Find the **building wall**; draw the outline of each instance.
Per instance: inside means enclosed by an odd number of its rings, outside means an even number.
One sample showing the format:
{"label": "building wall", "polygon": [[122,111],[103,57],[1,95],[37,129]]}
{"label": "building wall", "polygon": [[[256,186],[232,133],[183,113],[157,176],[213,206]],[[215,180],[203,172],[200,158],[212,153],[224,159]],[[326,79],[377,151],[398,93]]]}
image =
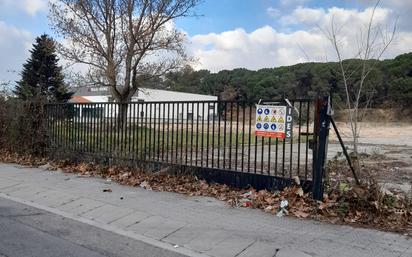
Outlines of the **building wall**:
{"label": "building wall", "polygon": [[[213,96],[170,91],[150,89],[142,89],[132,98],[132,102],[142,102],[144,103],[133,104],[129,104],[127,117],[132,118],[136,118],[167,119],[174,119],[185,120],[189,119],[210,120],[217,115],[217,105],[213,103],[189,103],[192,101],[217,101],[217,97]],[[119,108],[116,103],[106,104],[109,100],[109,95],[101,95],[99,96],[81,96],[83,97],[91,102],[97,104],[76,104],[74,108],[78,108],[79,117],[93,113],[92,107],[97,109],[96,113],[101,113],[106,118],[114,118],[118,116]],[[186,103],[166,103],[171,101],[184,102]],[[156,103],[149,103],[151,102],[158,102]]]}
{"label": "building wall", "polygon": [[[190,119],[197,120],[212,120],[217,114],[217,104],[211,103],[161,103],[142,103],[128,104],[127,116],[130,118],[146,118],[157,119],[192,120]],[[76,112],[79,118],[88,115],[93,115],[98,117],[111,118],[117,117],[119,112],[119,105],[116,103],[94,103],[89,104],[75,104]]]}

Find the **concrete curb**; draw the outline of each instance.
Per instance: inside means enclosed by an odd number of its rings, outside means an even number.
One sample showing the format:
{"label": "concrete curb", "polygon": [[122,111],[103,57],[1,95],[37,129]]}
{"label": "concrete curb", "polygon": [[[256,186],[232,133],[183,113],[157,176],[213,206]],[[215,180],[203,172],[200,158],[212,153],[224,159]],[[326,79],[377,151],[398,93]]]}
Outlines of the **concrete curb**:
{"label": "concrete curb", "polygon": [[39,209],[70,219],[89,225],[111,232],[137,240],[154,246],[163,249],[180,254],[188,256],[197,257],[211,257],[209,256],[180,246],[175,248],[172,244],[160,241],[138,234],[134,233],[130,231],[123,230],[110,225],[105,224],[88,219],[70,214],[66,212],[61,211],[57,209],[41,205],[25,200],[7,195],[3,193],[0,193],[0,198],[2,198],[23,204]]}

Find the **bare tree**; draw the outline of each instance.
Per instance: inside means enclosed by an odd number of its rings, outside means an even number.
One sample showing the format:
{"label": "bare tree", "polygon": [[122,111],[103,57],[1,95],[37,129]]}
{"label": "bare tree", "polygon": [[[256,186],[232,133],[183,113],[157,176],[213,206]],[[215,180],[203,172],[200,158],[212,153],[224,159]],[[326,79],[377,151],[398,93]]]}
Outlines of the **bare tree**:
{"label": "bare tree", "polygon": [[[359,172],[360,168],[358,154],[358,149],[360,130],[360,126],[359,122],[362,118],[371,101],[372,94],[365,89],[369,77],[376,67],[378,61],[388,49],[394,38],[397,26],[396,21],[391,30],[385,30],[379,24],[375,24],[375,17],[376,11],[381,1],[378,0],[373,7],[368,23],[365,28],[361,28],[357,42],[352,42],[357,45],[357,51],[354,57],[359,60],[358,65],[349,66],[344,64],[343,49],[342,42],[339,34],[341,29],[337,27],[333,16],[329,28],[325,29],[320,28],[323,33],[330,42],[337,56],[340,70],[346,95],[346,107],[349,113],[349,122],[351,130],[352,138],[355,170]],[[373,87],[377,85],[370,85]]]}
{"label": "bare tree", "polygon": [[[67,59],[75,63],[85,64],[89,66],[88,78],[95,84],[109,86],[114,99],[120,103],[128,102],[145,80],[161,75],[180,66],[188,59],[184,50],[184,34],[173,27],[174,18],[196,15],[191,11],[201,0],[58,0],[51,3],[49,19],[55,31],[65,39],[65,43],[61,44],[60,53]],[[123,104],[120,111],[119,120],[125,120],[127,111],[127,105]]]}

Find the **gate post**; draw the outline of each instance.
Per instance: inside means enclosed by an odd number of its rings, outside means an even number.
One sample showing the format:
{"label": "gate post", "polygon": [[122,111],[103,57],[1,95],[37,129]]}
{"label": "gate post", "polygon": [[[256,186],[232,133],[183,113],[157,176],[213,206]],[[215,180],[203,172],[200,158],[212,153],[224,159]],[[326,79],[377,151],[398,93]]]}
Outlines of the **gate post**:
{"label": "gate post", "polygon": [[327,156],[327,147],[329,131],[330,121],[329,115],[330,101],[330,97],[324,97],[317,100],[316,104],[317,110],[316,108],[315,129],[315,140],[316,144],[314,154],[315,154],[314,158],[313,183],[312,194],[313,192],[313,198],[317,200],[322,200],[324,187],[323,179],[325,172],[325,163]]}

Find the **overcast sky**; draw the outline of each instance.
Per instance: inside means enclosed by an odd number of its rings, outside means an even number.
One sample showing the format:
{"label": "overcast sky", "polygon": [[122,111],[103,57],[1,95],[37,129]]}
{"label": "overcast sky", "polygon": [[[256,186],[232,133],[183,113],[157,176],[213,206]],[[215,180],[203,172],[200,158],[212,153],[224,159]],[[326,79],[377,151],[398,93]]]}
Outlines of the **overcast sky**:
{"label": "overcast sky", "polygon": [[[241,67],[251,69],[256,69],[286,65],[310,61],[327,61],[336,60],[336,55],[319,28],[328,29],[332,16],[341,29],[339,34],[345,58],[352,58],[356,50],[356,42],[360,37],[360,32],[368,22],[374,0],[277,0],[205,0],[196,9],[196,13],[203,15],[198,18],[184,18],[175,21],[175,26],[187,33],[189,42],[188,51],[199,61],[194,65],[196,69],[205,68],[216,72],[223,69],[231,69]],[[48,0],[0,0],[0,81],[16,80],[35,37],[43,33],[53,34],[47,22]],[[412,0],[383,0],[376,14],[375,20],[377,25],[383,28],[391,29],[395,21],[398,20],[398,30],[394,43],[383,58],[391,58],[399,54],[412,51],[412,14]]]}

